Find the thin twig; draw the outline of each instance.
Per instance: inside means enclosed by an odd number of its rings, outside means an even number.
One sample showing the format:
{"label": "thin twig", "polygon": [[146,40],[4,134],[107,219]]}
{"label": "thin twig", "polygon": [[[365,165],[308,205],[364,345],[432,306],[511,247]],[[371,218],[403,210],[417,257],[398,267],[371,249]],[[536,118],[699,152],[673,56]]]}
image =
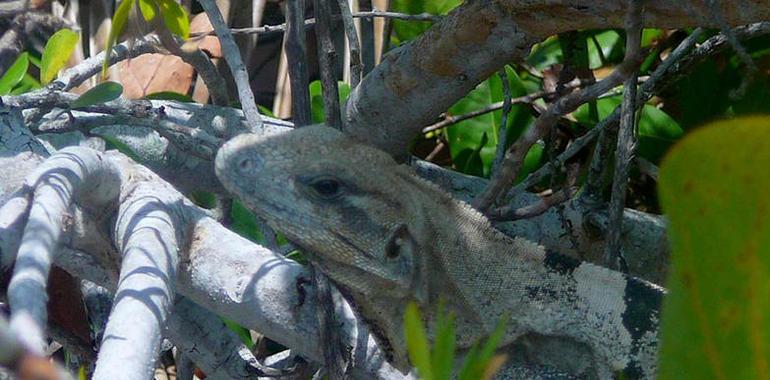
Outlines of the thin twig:
{"label": "thin twig", "polygon": [[506,65],[500,71],[499,69],[498,75],[501,80],[504,98],[502,108],[501,120],[498,132],[498,139],[496,149],[495,157],[492,164],[492,171],[493,175],[498,171],[506,150],[507,130],[507,126],[508,116],[512,108],[511,93],[510,85],[506,71]]}
{"label": "thin twig", "polygon": [[153,25],[162,45],[166,49],[172,54],[179,57],[185,62],[194,67],[197,73],[203,80],[209,90],[211,98],[213,104],[221,106],[228,106],[230,102],[225,81],[219,73],[216,67],[211,60],[202,50],[197,47],[191,50],[182,49],[180,41],[177,37],[173,35],[165,25],[162,25],[162,19],[158,17],[152,20]]}
{"label": "thin twig", "polygon": [[332,38],[331,31],[331,27],[332,11],[330,2],[325,0],[314,0],[314,8],[317,20],[316,34],[318,41],[317,45],[320,68],[320,72],[325,112],[326,124],[331,127],[341,129],[341,121],[337,79],[335,72],[337,55]]}
{"label": "thin twig", "polygon": [[579,171],[580,164],[569,165],[567,177],[567,183],[565,187],[549,196],[545,197],[534,203],[520,208],[514,208],[512,204],[491,211],[488,215],[490,220],[498,222],[507,221],[511,221],[530,218],[540,215],[544,213],[554,206],[565,202],[571,199],[577,191],[576,183]]}
{"label": "thin twig", "polygon": [[[603,176],[605,163],[609,162],[608,157],[612,151],[612,145],[616,140],[615,130],[620,117],[620,105],[611,114],[597,125],[593,130],[600,130],[599,142],[597,143],[587,177],[585,189],[581,195],[582,200],[590,204],[598,205],[602,203]],[[704,32],[703,28],[698,28],[682,41],[654,71],[638,91],[637,107],[642,107],[646,101],[650,99],[653,94],[658,92],[668,84],[675,81],[674,77],[679,73],[688,71],[687,68],[691,67],[694,61],[689,64],[682,62],[695,44]],[[698,49],[690,56],[695,55]]]}
{"label": "thin twig", "polygon": [[360,83],[363,69],[362,65],[360,44],[350,8],[347,0],[337,0],[343,25],[346,35],[349,47],[350,63],[350,81],[351,89],[357,87],[358,83]]}
{"label": "thin twig", "polygon": [[286,2],[287,12],[287,21],[289,26],[285,46],[285,50],[288,62],[289,78],[291,86],[292,104],[292,117],[296,127],[312,124],[311,107],[308,86],[309,81],[307,63],[307,59],[305,43],[305,32],[302,26],[304,18],[305,4],[305,0],[295,0]]}
{"label": "thin twig", "polygon": [[550,128],[564,115],[577,109],[580,105],[593,100],[623,82],[631,72],[635,71],[640,62],[639,57],[628,57],[602,80],[586,88],[577,90],[557,100],[552,104],[536,119],[534,123],[517,142],[509,147],[502,162],[500,171],[490,181],[487,187],[473,202],[475,207],[482,211],[486,211],[501,196],[507,193],[523,164],[524,158],[529,149],[537,140],[541,139]]}
{"label": "thin twig", "polygon": [[745,74],[739,86],[730,92],[730,97],[735,99],[743,97],[749,85],[759,70],[755,63],[746,49],[739,41],[731,26],[726,22],[722,16],[722,11],[718,0],[706,0],[706,5],[710,10],[709,14],[714,22],[719,26],[721,32],[733,48],[738,58],[742,61],[746,68]]}
{"label": "thin twig", "polygon": [[[617,143],[615,165],[611,198],[608,214],[608,232],[604,255],[604,263],[610,268],[628,273],[628,269],[625,258],[621,250],[621,235],[629,168],[634,153],[636,142],[635,135],[637,90],[636,77],[638,72],[634,71],[625,82],[623,100],[621,106],[621,117]],[[630,0],[626,23],[626,57],[641,57],[642,13],[642,0]]]}
{"label": "thin twig", "polygon": [[[352,18],[375,18],[394,19],[408,21],[438,21],[444,16],[425,13],[415,14],[408,14],[375,9],[371,11],[365,11],[352,13]],[[246,28],[230,28],[231,34],[236,35],[284,33],[287,29],[287,25],[284,23],[275,25],[267,25],[258,27]],[[215,31],[208,31],[193,33],[189,36],[193,38],[210,35],[215,35]],[[316,18],[305,19],[304,24],[306,28],[315,25]],[[332,19],[339,19],[338,15]]]}
{"label": "thin twig", "polygon": [[432,162],[435,158],[446,146],[446,145],[443,141],[439,141],[432,151],[425,157],[425,161],[430,162]]}
{"label": "thin twig", "polygon": [[[505,101],[500,101],[488,105],[483,108],[459,115],[444,115],[444,119],[423,128],[422,133],[426,133],[445,128],[463,121],[502,109]],[[535,100],[548,97],[557,94],[553,91],[539,91],[533,93],[511,99],[511,105],[523,104],[527,104],[534,108],[535,112],[540,113],[546,109],[534,102]],[[580,85],[576,79],[568,86],[564,88],[578,88]],[[612,92],[609,92],[600,96],[600,98],[617,95]],[[574,122],[576,120],[569,115],[563,115],[562,117]],[[644,82],[647,77],[639,77],[639,82]]]}
{"label": "thin twig", "polygon": [[641,173],[645,174],[651,178],[655,181],[658,181],[659,170],[657,166],[651,162],[640,156],[636,156],[636,162]]}
{"label": "thin twig", "polygon": [[[70,68],[65,70],[58,78],[50,83],[47,88],[55,90],[68,91],[78,86],[93,76],[101,72],[106,53],[103,51],[89,58]],[[137,41],[129,49],[129,42],[124,42],[113,47],[110,62],[113,65],[121,61],[149,53],[158,53],[160,45],[158,38],[154,35],[148,35]]]}
{"label": "thin twig", "polygon": [[[504,105],[504,101],[493,103],[483,108],[465,114],[459,115],[446,116],[445,119],[423,128],[422,133],[426,133],[447,127],[465,120],[479,116],[502,109]],[[554,92],[543,91],[540,91],[510,99],[511,105],[520,104],[530,104],[538,99],[549,96],[554,94]],[[576,89],[579,85],[578,81],[570,82],[571,87],[573,84]]]}
{"label": "thin twig", "polygon": [[263,123],[257,107],[253,93],[251,89],[249,77],[237,46],[228,27],[223,18],[214,0],[198,0],[208,17],[220,41],[224,57],[230,68],[237,90],[242,109],[247,120],[251,125],[261,128]]}

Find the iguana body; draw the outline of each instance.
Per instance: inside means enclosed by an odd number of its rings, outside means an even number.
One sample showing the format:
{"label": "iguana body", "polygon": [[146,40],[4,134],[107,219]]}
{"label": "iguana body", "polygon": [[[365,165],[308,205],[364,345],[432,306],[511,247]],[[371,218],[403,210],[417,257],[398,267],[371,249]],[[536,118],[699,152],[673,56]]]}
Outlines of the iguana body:
{"label": "iguana body", "polygon": [[501,318],[507,318],[505,344],[525,335],[568,337],[590,348],[601,378],[619,370],[632,378],[654,378],[657,347],[658,311],[664,290],[653,285],[604,268],[553,253],[522,238],[513,239],[494,229],[480,213],[417,176],[382,152],[357,143],[332,128],[313,126],[276,136],[240,135],[223,146],[216,159],[217,175],[227,189],[239,197],[246,205],[294,242],[313,254],[311,261],[337,283],[368,323],[397,366],[408,368],[402,323],[404,309],[409,301],[416,300],[429,319],[441,299],[456,315],[458,346],[468,348],[473,342],[491,333]]}

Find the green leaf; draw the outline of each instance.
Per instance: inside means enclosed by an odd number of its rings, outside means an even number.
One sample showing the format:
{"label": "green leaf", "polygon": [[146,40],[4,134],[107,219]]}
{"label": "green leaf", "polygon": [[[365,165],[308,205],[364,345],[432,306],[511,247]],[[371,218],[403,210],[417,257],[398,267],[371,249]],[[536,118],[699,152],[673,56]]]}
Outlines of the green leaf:
{"label": "green leaf", "polygon": [[623,58],[624,40],[619,33],[613,30],[608,30],[597,33],[592,33],[594,37],[589,37],[588,48],[589,68],[596,69],[604,66],[605,62],[601,61],[603,56],[609,62],[618,62]]}
{"label": "green leaf", "polygon": [[[309,90],[311,101],[311,115],[313,123],[323,123],[325,120],[325,109],[323,99],[323,94],[321,82],[318,79],[309,84]],[[349,96],[351,90],[349,85],[341,80],[338,84],[338,91],[340,104],[344,104]]]}
{"label": "green leaf", "polygon": [[[489,166],[484,164],[482,156],[482,152],[487,144],[488,140],[487,133],[484,133],[481,140],[476,148],[463,150],[454,160],[455,164],[461,172],[476,176],[483,176],[488,173]],[[487,149],[488,153],[491,149]],[[491,153],[494,154],[493,150]]]}
{"label": "green leaf", "polygon": [[9,95],[17,95],[25,93],[32,90],[38,89],[42,87],[39,81],[34,77],[28,73],[25,73],[22,79],[19,83],[14,89],[10,91]]}
{"label": "green leaf", "polygon": [[479,349],[479,342],[474,343],[466,355],[461,368],[458,380],[468,380],[485,378],[485,373],[505,333],[505,325],[508,320],[507,316],[503,316],[498,323],[494,331],[490,335]]}
{"label": "green leaf", "polygon": [[556,63],[561,63],[563,59],[562,54],[562,50],[557,36],[551,36],[542,42],[538,43],[533,46],[530,54],[527,58],[527,63],[528,63],[539,70],[542,70]]}
{"label": "green leaf", "polygon": [[138,0],[138,4],[142,15],[144,19],[148,22],[152,21],[156,15],[156,4],[155,0]]}
{"label": "green leaf", "polygon": [[213,193],[205,191],[200,191],[196,190],[196,191],[191,192],[189,196],[192,201],[198,206],[207,209],[214,209],[216,206],[216,195]]}
{"label": "green leaf", "polygon": [[462,364],[461,369],[457,378],[459,380],[476,380],[480,378],[481,374],[477,372],[477,359],[479,351],[479,343],[475,342],[471,347],[466,354]]}
{"label": "green leaf", "polygon": [[244,344],[251,349],[254,347],[254,342],[251,337],[250,331],[242,326],[233,321],[223,317],[219,317],[222,321],[231,331],[235,332],[243,344]]}
{"label": "green leaf", "polygon": [[76,100],[71,103],[70,107],[73,109],[81,108],[110,101],[119,97],[122,93],[123,89],[122,85],[116,82],[108,81],[100,83],[86,92],[79,96]]}
{"label": "green leaf", "polygon": [[47,84],[53,80],[57,75],[58,71],[64,66],[75,48],[79,38],[77,33],[68,29],[61,29],[54,34],[47,42],[42,55],[41,61],[40,78],[42,84]]}
{"label": "green leaf", "polygon": [[24,77],[27,71],[29,64],[29,53],[25,52],[20,54],[14,62],[0,79],[0,95],[7,95]]}
{"label": "green leaf", "polygon": [[421,379],[426,380],[434,380],[431,365],[430,350],[425,328],[422,321],[418,306],[412,302],[407,305],[404,318],[404,332],[406,340],[408,353],[411,363],[416,369]]}
{"label": "green leaf", "polygon": [[[457,169],[464,173],[479,176],[488,175],[489,168],[494,158],[500,111],[489,113],[465,120],[445,128],[445,135],[450,149],[450,153]],[[499,78],[495,76],[483,82],[449,109],[448,113],[452,115],[461,115],[484,108],[497,101],[502,96],[493,94],[491,82],[496,80],[499,84]],[[477,160],[472,162],[468,159]]]}
{"label": "green leaf", "polygon": [[515,182],[517,183],[523,180],[531,173],[540,167],[543,159],[544,147],[539,143],[535,143],[529,150],[525,156],[524,163],[519,173]]}
{"label": "green leaf", "polygon": [[487,362],[491,359],[498,347],[504,335],[505,331],[506,322],[508,322],[508,316],[503,316],[498,323],[495,329],[482,346],[477,359],[482,368],[486,367]]}
{"label": "green leaf", "polygon": [[268,117],[276,118],[275,114],[272,111],[272,110],[262,105],[257,104],[258,109],[261,115],[264,115]]}
{"label": "green leaf", "polygon": [[171,91],[163,91],[150,94],[143,97],[144,99],[153,100],[171,100],[180,102],[191,103],[195,102],[190,96],[183,94]]}
{"label": "green leaf", "polygon": [[173,0],[157,0],[166,26],[171,32],[185,39],[189,38],[190,28],[189,18],[186,9]]}
{"label": "green leaf", "polygon": [[29,55],[28,60],[29,58],[29,63],[38,68],[39,70],[41,67],[41,63],[40,58],[39,58],[34,55]]}
{"label": "green leaf", "polygon": [[660,201],[669,219],[669,234],[672,247],[671,263],[668,282],[669,294],[664,300],[661,331],[660,379],[751,379],[766,378],[770,368],[770,252],[770,201],[767,196],[770,185],[770,176],[766,176],[770,155],[770,117],[754,117],[721,121],[699,129],[684,138],[665,159],[660,169]]}
{"label": "green leaf", "polygon": [[136,162],[142,162],[141,158],[134,152],[132,148],[117,138],[113,136],[105,134],[101,134],[98,136],[105,140],[105,141],[111,149],[116,149],[120,152],[126,155]]}
{"label": "green leaf", "polygon": [[[445,135],[455,167],[463,173],[479,176],[488,176],[495,153],[502,112],[498,110],[457,123],[445,129]],[[476,88],[450,108],[448,113],[452,115],[461,115],[485,108],[492,104],[503,100],[502,83],[497,73],[480,84]],[[517,139],[530,124],[532,117],[525,105],[513,105],[509,114],[506,129],[508,145]],[[520,78],[514,70],[506,68],[512,97],[524,96],[527,91]]]}
{"label": "green leaf", "polygon": [[113,16],[110,32],[106,42],[105,51],[106,56],[102,68],[102,77],[106,77],[107,71],[110,64],[110,57],[112,53],[112,49],[116,42],[118,37],[121,35],[125,27],[129,17],[131,9],[134,5],[134,0],[122,0],[118,6]]}
{"label": "green leaf", "polygon": [[234,200],[231,212],[232,219],[233,221],[230,229],[242,236],[254,242],[259,243],[263,242],[264,238],[257,224],[255,215],[245,208],[241,202],[237,200]]}
{"label": "green leaf", "polygon": [[431,358],[432,360],[432,372],[436,380],[450,380],[454,363],[455,349],[456,341],[454,325],[454,314],[446,312],[443,303],[440,303],[437,314],[436,323],[436,334]]}

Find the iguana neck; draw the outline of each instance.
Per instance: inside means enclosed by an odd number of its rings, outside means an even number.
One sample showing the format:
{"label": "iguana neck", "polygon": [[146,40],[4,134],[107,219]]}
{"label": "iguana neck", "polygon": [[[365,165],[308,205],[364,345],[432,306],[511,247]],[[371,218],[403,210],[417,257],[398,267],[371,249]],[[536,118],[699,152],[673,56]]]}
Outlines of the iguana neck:
{"label": "iguana neck", "polygon": [[[551,252],[532,242],[521,238],[512,239],[493,228],[486,218],[466,204],[451,199],[452,206],[431,207],[427,224],[433,227],[434,243],[429,247],[433,262],[437,264],[430,276],[445,276],[444,284],[449,281],[453,287],[436,288],[437,292],[451,292],[443,297],[455,295],[454,306],[467,321],[458,319],[457,329],[459,345],[470,343],[493,331],[498,322],[506,318],[506,343],[525,333],[569,337],[592,348],[604,362],[612,363],[612,370],[633,370],[627,373],[643,376],[654,372],[657,335],[657,311],[662,293],[652,285],[611,270]],[[454,228],[448,228],[447,223],[455,223]]]}

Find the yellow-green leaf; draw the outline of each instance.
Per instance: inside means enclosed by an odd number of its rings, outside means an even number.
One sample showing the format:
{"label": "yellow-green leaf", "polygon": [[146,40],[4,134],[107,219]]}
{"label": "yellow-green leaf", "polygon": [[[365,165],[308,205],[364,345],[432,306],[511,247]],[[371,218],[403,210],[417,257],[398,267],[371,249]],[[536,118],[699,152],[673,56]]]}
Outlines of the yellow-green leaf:
{"label": "yellow-green leaf", "polygon": [[123,90],[122,85],[116,82],[107,81],[101,83],[84,93],[71,103],[70,108],[75,109],[85,107],[110,101],[119,97]]}
{"label": "yellow-green leaf", "polygon": [[416,304],[412,302],[408,304],[405,313],[404,333],[407,345],[408,354],[412,365],[416,368],[418,374],[422,380],[434,380],[431,365],[430,350],[425,328],[421,318],[419,310]]}
{"label": "yellow-green leaf", "polygon": [[660,170],[660,201],[670,220],[669,232],[672,245],[671,266],[668,279],[669,293],[664,302],[662,317],[660,379],[767,379],[770,374],[770,197],[770,177],[767,172],[770,161],[770,117],[752,117],[718,122],[694,131],[675,146],[664,160]]}
{"label": "yellow-green leaf", "polygon": [[7,95],[24,77],[29,65],[28,53],[25,52],[20,54],[14,62],[0,79],[0,95]]}
{"label": "yellow-green leaf", "polygon": [[147,22],[151,21],[155,18],[156,14],[156,0],[139,0],[139,7],[143,17]]}
{"label": "yellow-green leaf", "polygon": [[112,24],[109,35],[106,41],[105,52],[106,57],[102,66],[102,77],[106,77],[108,67],[110,66],[110,58],[112,53],[112,49],[125,27],[130,14],[131,8],[134,4],[134,0],[122,0],[115,12],[112,19]]}
{"label": "yellow-green leaf", "polygon": [[176,34],[185,39],[189,38],[190,29],[189,18],[185,8],[173,0],[158,0],[161,10],[166,27],[173,33]]}
{"label": "yellow-green leaf", "polygon": [[74,50],[78,41],[79,37],[77,33],[68,29],[61,29],[54,34],[47,42],[42,55],[40,73],[41,83],[45,85],[52,81],[67,61]]}

